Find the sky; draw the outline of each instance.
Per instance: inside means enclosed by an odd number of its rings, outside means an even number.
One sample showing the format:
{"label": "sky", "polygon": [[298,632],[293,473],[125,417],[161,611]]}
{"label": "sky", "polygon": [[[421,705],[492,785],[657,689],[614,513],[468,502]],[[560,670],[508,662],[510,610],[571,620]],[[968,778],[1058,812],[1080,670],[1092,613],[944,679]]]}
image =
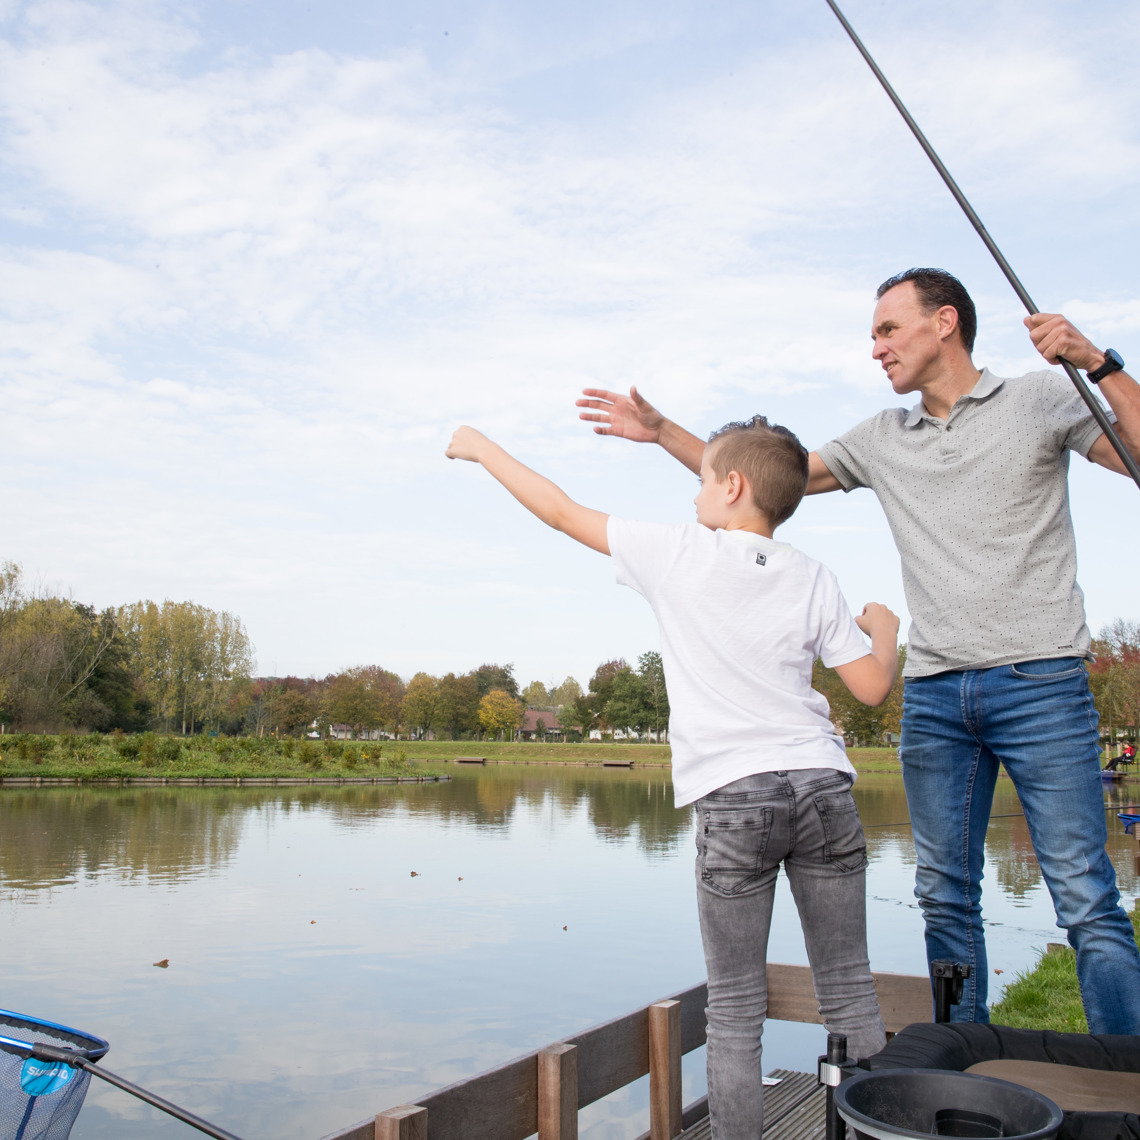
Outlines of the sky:
{"label": "sky", "polygon": [[[668,415],[698,434],[761,411],[815,447],[897,399],[870,355],[870,317],[877,284],[908,265],[941,265],[962,278],[980,309],[975,362],[1011,377],[1039,366],[1016,297],[822,0],[583,0],[579,3],[309,0],[0,0],[0,559],[20,563],[27,579],[102,608],[146,598],[189,600],[242,617],[262,674],[324,675],[360,663],[437,674],[510,661],[520,681],[587,680],[601,661],[659,647],[655,622],[643,598],[614,584],[610,562],[534,521],[481,470],[443,457],[453,428],[473,423],[589,506],[628,517],[691,522],[697,480],[656,448],[593,436],[573,407],[582,386],[641,391]],[[958,181],[1042,311],[1064,311],[1099,345],[1139,358],[1140,8],[1126,0],[846,0],[844,10]],[[1138,489],[1076,457],[1070,478],[1082,584],[1093,632],[1117,617],[1137,619]],[[853,608],[879,599],[906,617],[897,556],[875,497],[865,491],[810,498],[778,535],[833,567]]]}

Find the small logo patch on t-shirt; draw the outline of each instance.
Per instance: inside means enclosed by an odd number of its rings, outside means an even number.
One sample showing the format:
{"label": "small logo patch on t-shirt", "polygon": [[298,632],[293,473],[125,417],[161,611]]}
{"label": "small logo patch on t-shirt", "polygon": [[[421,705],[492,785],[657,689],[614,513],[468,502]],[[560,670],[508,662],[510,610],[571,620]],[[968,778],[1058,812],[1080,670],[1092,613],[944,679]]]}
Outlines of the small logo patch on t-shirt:
{"label": "small logo patch on t-shirt", "polygon": [[756,553],[756,564],[761,565],[766,565],[766,555],[762,553]]}

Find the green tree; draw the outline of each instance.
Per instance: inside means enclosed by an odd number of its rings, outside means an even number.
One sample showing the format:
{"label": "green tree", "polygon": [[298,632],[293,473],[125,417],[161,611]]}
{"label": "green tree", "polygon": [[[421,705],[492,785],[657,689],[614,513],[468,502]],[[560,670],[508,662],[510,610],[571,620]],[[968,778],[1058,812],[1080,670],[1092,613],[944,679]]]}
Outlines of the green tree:
{"label": "green tree", "polygon": [[631,731],[639,734],[644,731],[650,718],[644,681],[632,669],[627,666],[614,674],[608,681],[609,696],[602,709],[601,719],[614,730]]}
{"label": "green tree", "polygon": [[[114,691],[122,689],[123,652],[111,650],[121,638],[114,610],[98,612],[92,607],[46,593],[25,593],[19,565],[7,561],[0,569],[0,698],[5,718],[24,728],[52,730],[66,724],[75,727],[110,727]],[[130,703],[129,691],[118,693]]]}
{"label": "green tree", "polygon": [[656,651],[649,651],[638,657],[638,673],[644,688],[647,713],[645,728],[652,731],[656,740],[661,741],[668,728],[670,709],[661,654]]}
{"label": "green tree", "polygon": [[513,674],[514,666],[510,664],[503,666],[496,664],[483,664],[473,673],[479,697],[483,697],[493,690],[499,690],[504,691],[513,698],[518,698],[519,694],[518,684]]}
{"label": "green tree", "polygon": [[564,681],[550,692],[549,698],[551,706],[559,708],[571,703],[583,695],[580,684],[573,676],[567,676]]}
{"label": "green tree", "polygon": [[528,708],[545,708],[551,706],[550,694],[546,686],[540,680],[534,680],[522,691],[521,698]]}
{"label": "green tree", "polygon": [[416,674],[408,684],[401,707],[403,723],[410,729],[416,730],[422,735],[437,724],[442,708],[438,679],[424,672]]}
{"label": "green tree", "polygon": [[488,734],[497,738],[500,733],[507,734],[513,731],[520,724],[524,710],[518,700],[505,690],[495,689],[487,693],[479,702],[478,713],[479,723]]}
{"label": "green tree", "polygon": [[455,740],[463,734],[474,732],[479,728],[478,709],[480,698],[474,676],[470,674],[458,675],[449,672],[439,681],[439,699],[438,722],[441,728],[449,733],[451,739]]}
{"label": "green tree", "polygon": [[832,722],[846,739],[856,744],[881,744],[888,733],[898,734],[901,723],[903,686],[902,673],[906,658],[905,645],[898,648],[899,667],[897,676],[890,692],[882,704],[876,707],[866,705],[856,699],[845,686],[835,671],[824,667],[819,660],[814,663],[812,686],[827,698]]}

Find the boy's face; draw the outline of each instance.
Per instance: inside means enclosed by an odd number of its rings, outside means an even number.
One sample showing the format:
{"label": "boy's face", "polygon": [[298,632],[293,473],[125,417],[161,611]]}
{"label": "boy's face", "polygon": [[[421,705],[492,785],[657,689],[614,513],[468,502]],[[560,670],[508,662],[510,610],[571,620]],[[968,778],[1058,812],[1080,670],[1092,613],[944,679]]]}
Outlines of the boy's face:
{"label": "boy's face", "polygon": [[710,529],[723,529],[728,519],[728,502],[729,483],[727,478],[721,482],[709,462],[709,457],[715,444],[706,447],[699,477],[701,486],[694,500],[698,523]]}

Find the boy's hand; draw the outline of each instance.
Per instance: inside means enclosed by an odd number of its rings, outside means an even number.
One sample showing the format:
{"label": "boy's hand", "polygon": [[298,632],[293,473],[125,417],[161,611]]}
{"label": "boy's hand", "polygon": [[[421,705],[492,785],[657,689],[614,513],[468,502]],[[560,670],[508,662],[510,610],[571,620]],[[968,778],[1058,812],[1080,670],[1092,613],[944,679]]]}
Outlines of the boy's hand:
{"label": "boy's hand", "polygon": [[460,459],[475,462],[481,462],[481,454],[486,444],[490,442],[482,433],[469,426],[461,426],[454,433],[451,441],[446,451],[446,457],[453,459]]}
{"label": "boy's hand", "polygon": [[901,620],[884,604],[871,602],[866,604],[861,614],[855,618],[856,625],[874,641],[876,635],[896,638]]}
{"label": "boy's hand", "polygon": [[593,409],[600,414],[582,411],[579,415],[580,420],[597,423],[593,430],[598,434],[617,436],[636,442],[658,443],[665,418],[638,393],[635,386],[631,386],[629,396],[605,390],[588,388],[583,390],[584,399],[576,400],[577,407]]}

